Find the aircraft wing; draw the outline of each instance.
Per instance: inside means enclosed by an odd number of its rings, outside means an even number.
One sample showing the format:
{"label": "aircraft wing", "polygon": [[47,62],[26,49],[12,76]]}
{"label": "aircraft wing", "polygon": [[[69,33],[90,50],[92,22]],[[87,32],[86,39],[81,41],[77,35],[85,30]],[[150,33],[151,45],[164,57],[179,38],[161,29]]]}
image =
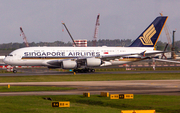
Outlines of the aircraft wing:
{"label": "aircraft wing", "polygon": [[99,56],[100,59],[105,60],[112,60],[122,57],[133,55],[141,55],[143,53],[133,53],[129,54],[122,54],[108,55],[103,55]]}
{"label": "aircraft wing", "polygon": [[131,53],[129,54],[122,54],[108,55],[104,55],[90,56],[83,56],[77,57],[71,58],[73,57],[69,58],[68,58],[60,60],[51,60],[46,63],[53,66],[61,66],[61,64],[63,61],[72,60],[70,61],[75,61],[79,63],[85,62],[86,59],[91,58],[99,58],[99,59],[107,61],[108,60],[114,60],[114,59],[126,56],[133,55],[139,55],[143,53]]}
{"label": "aircraft wing", "polygon": [[169,60],[159,59],[155,59],[156,61],[160,61],[173,63],[180,63],[179,61]]}
{"label": "aircraft wing", "polygon": [[157,52],[144,53],[144,56],[150,56],[162,53],[167,53],[171,51],[163,52],[165,51],[159,51]]}
{"label": "aircraft wing", "polygon": [[[161,53],[168,53],[163,51],[157,51],[157,52],[148,52],[147,54],[146,51],[144,51],[140,53],[132,53],[132,54],[117,54],[117,55],[104,55],[100,57],[102,60],[106,60],[109,59],[109,60],[112,60],[117,58],[120,58],[120,57],[130,56],[130,55],[139,55],[139,56],[142,56],[142,58],[151,58],[154,57],[154,55],[156,55]],[[169,51],[168,52],[169,52]]]}
{"label": "aircraft wing", "polygon": [[150,57],[156,54],[162,53],[166,53],[162,51],[148,53],[144,53],[147,51],[144,51],[140,53],[136,53],[122,54],[106,55],[89,56],[82,56],[76,57],[78,56],[74,57],[70,57],[65,59],[59,60],[51,60],[46,63],[53,66],[61,66],[61,64],[63,61],[72,60],[70,61],[75,61],[79,63],[85,63],[86,61],[86,59],[91,58],[95,58],[100,59],[104,61],[114,60],[115,59],[119,59],[121,57],[129,56],[133,55],[137,55],[142,56],[143,59],[152,58]]}

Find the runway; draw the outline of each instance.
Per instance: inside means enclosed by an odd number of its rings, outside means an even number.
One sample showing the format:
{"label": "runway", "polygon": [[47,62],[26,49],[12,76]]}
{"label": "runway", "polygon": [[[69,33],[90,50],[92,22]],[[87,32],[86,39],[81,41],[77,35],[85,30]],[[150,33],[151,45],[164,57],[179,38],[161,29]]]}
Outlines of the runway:
{"label": "runway", "polygon": [[[1,87],[2,86],[9,84],[12,86],[32,86],[30,85],[37,86],[49,86],[70,87],[78,88],[74,90],[64,91],[46,91],[26,92],[0,92],[0,96],[4,96],[25,95],[82,95],[83,92],[89,92],[92,94],[100,94],[100,92],[108,92],[111,94],[138,94],[159,95],[180,95],[180,80],[122,80],[118,81],[79,81],[59,82],[28,82],[8,83],[0,83]],[[44,76],[51,75],[56,75],[60,76],[74,74],[71,72],[62,72],[51,70],[49,70],[45,68],[39,69],[40,68],[36,69],[20,69],[20,73],[15,73],[17,74],[11,73],[1,73],[0,76],[35,76],[40,75]],[[109,71],[90,73],[76,73],[79,74],[92,74],[93,77],[93,74],[121,74],[142,73],[180,73],[180,71],[179,70],[163,71],[165,70],[161,71]]]}
{"label": "runway", "polygon": [[[18,69],[18,72],[20,73],[1,73],[0,76],[30,76],[45,75],[70,75],[74,73],[72,72],[68,72],[58,71],[50,70],[46,68],[25,68],[23,69]],[[145,73],[180,73],[180,70],[169,70],[155,71],[157,70],[153,71],[134,71],[136,70],[132,71],[128,71],[128,70],[126,71],[106,71],[91,73],[75,73],[78,74],[130,74]]]}
{"label": "runway", "polygon": [[6,84],[21,86],[50,86],[69,87],[73,87],[78,89],[66,91],[45,91],[27,92],[0,92],[0,96],[5,96],[24,95],[82,95],[83,92],[89,92],[92,94],[100,94],[100,92],[108,92],[111,94],[139,94],[158,95],[180,95],[180,80],[122,80],[118,81],[83,81],[55,82],[28,82],[8,83],[0,83],[1,86],[8,85]]}

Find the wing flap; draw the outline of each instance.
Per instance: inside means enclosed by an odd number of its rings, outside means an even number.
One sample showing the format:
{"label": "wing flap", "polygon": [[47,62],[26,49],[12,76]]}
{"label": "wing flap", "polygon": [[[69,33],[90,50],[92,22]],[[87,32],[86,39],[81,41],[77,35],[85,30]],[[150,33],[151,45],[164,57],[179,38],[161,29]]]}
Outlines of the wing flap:
{"label": "wing flap", "polygon": [[132,53],[128,54],[121,54],[107,55],[102,55],[96,58],[99,58],[103,60],[112,60],[117,59],[121,57],[133,55],[140,55],[142,53]]}

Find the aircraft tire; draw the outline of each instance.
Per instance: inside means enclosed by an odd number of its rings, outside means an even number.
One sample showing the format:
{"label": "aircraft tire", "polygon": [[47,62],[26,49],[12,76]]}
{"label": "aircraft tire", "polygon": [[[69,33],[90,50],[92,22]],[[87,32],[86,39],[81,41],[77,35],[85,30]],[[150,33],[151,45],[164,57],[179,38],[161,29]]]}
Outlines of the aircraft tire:
{"label": "aircraft tire", "polygon": [[95,71],[95,69],[91,69],[91,72],[94,73]]}
{"label": "aircraft tire", "polygon": [[86,73],[86,69],[81,69],[81,73]]}
{"label": "aircraft tire", "polygon": [[89,73],[90,71],[89,70],[91,69],[87,68],[83,70],[85,70],[85,73]]}
{"label": "aircraft tire", "polygon": [[88,73],[91,73],[91,69],[88,69]]}
{"label": "aircraft tire", "polygon": [[73,72],[80,73],[90,73],[95,72],[95,69],[91,69],[87,68],[89,69],[74,69]]}
{"label": "aircraft tire", "polygon": [[13,70],[13,73],[17,73],[17,70]]}
{"label": "aircraft tire", "polygon": [[78,71],[79,73],[78,69],[74,69],[73,72],[77,73]]}

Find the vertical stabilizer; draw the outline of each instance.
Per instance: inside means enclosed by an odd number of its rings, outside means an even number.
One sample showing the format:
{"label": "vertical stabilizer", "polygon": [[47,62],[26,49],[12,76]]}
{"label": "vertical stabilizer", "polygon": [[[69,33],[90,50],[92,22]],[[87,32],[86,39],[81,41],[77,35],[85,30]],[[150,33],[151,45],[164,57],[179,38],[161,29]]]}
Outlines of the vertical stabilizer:
{"label": "vertical stabilizer", "polygon": [[142,33],[129,47],[155,47],[156,44],[158,40],[162,30],[165,24],[168,17],[166,16],[161,16],[157,17]]}

